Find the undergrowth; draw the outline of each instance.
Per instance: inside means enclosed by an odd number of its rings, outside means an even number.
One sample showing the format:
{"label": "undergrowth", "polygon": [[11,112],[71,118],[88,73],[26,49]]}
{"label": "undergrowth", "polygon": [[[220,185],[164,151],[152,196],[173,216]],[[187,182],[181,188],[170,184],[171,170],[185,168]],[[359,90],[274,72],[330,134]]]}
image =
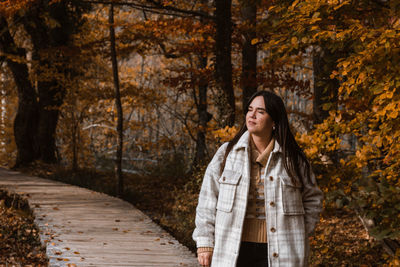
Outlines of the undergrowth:
{"label": "undergrowth", "polygon": [[35,224],[33,214],[29,207],[27,200],[16,194],[12,194],[4,190],[0,190],[0,262],[0,266],[48,266],[48,260],[46,254],[46,249],[40,242],[39,230]]}

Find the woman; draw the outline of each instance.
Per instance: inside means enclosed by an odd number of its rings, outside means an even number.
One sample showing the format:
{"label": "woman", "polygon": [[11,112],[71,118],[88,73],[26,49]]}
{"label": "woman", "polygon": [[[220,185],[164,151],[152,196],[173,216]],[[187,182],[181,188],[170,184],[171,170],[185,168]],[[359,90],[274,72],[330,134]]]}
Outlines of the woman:
{"label": "woman", "polygon": [[279,96],[267,91],[259,91],[252,96],[247,105],[245,123],[233,139],[219,148],[206,170],[196,211],[196,227],[193,234],[198,250],[199,265],[217,267],[261,267],[271,266],[298,267],[307,266],[308,250],[308,236],[313,232],[321,210],[323,196],[317,185],[305,155],[296,142],[290,130],[287,115],[283,101]]}

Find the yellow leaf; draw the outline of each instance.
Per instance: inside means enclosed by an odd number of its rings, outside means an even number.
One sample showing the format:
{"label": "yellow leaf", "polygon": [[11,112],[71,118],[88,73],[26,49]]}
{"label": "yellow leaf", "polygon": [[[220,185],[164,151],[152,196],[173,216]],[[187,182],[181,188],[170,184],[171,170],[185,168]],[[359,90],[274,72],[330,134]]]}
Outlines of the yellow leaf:
{"label": "yellow leaf", "polygon": [[259,43],[259,39],[257,38],[255,38],[251,40],[251,44],[254,45],[258,43]]}
{"label": "yellow leaf", "polygon": [[[393,24],[393,28],[396,28],[394,29],[399,28],[400,28],[400,19],[397,19],[395,23]],[[400,263],[399,264],[400,266]]]}
{"label": "yellow leaf", "polygon": [[394,119],[398,117],[398,112],[399,111],[395,110],[394,111],[387,113],[387,116],[390,118]]}
{"label": "yellow leaf", "polygon": [[338,123],[341,121],[342,117],[341,113],[340,115],[339,113],[335,118],[335,122]]}
{"label": "yellow leaf", "polygon": [[299,2],[299,0],[295,0],[292,4],[290,8],[288,9],[293,10],[295,7]]}
{"label": "yellow leaf", "polygon": [[366,76],[364,72],[361,72],[358,77],[357,82],[359,84],[363,82],[364,81]]}

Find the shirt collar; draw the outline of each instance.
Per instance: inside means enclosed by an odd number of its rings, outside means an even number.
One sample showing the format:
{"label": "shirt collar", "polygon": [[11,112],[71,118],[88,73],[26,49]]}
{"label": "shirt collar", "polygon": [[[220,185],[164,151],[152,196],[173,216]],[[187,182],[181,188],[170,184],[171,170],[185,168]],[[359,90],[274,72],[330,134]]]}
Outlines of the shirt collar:
{"label": "shirt collar", "polygon": [[[239,149],[242,148],[249,148],[249,137],[250,135],[248,131],[246,131],[240,138],[238,142],[234,145],[233,150]],[[272,153],[282,152],[282,149],[277,140],[275,138],[274,147]]]}
{"label": "shirt collar", "polygon": [[259,157],[256,158],[256,162],[260,163],[263,166],[265,166],[268,160],[269,156],[274,148],[275,142],[274,138],[273,137],[263,152],[257,156]]}

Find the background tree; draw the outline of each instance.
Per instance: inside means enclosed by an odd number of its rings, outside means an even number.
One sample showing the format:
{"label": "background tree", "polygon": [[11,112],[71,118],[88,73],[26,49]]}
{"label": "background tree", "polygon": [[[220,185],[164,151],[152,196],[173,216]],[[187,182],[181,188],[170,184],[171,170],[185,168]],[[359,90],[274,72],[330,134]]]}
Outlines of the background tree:
{"label": "background tree", "polygon": [[[399,6],[393,1],[321,1],[317,3],[310,1],[295,1],[291,3],[284,1],[276,1],[270,9],[270,17],[266,19],[263,35],[265,41],[264,48],[269,50],[273,58],[286,61],[295,59],[300,55],[307,55],[307,49],[315,49],[319,58],[314,61],[314,72],[317,76],[316,93],[322,93],[322,106],[323,110],[317,118],[314,130],[300,138],[308,148],[307,153],[312,159],[330,201],[335,200],[338,206],[347,205],[355,210],[363,221],[370,235],[382,241],[389,254],[394,256],[399,246],[399,225],[398,210],[394,203],[398,203],[399,178],[398,173],[393,172],[397,167],[396,139],[398,129],[394,125],[398,119],[397,104],[398,77],[397,58],[399,15]],[[317,67],[325,61],[324,68]]]}
{"label": "background tree", "polygon": [[242,109],[244,110],[247,103],[250,98],[257,90],[257,46],[251,42],[257,37],[256,32],[257,10],[257,1],[240,1],[241,6],[240,10],[243,23],[241,30],[243,36],[242,51],[242,67],[241,80],[240,85],[242,89]]}
{"label": "background tree", "polygon": [[123,133],[123,111],[121,102],[121,98],[119,81],[118,64],[116,52],[115,38],[114,19],[114,6],[111,2],[110,7],[109,15],[110,33],[110,51],[112,64],[113,76],[115,95],[115,103],[117,111],[117,148],[116,159],[115,174],[117,182],[117,195],[122,197],[123,193],[124,187],[122,171]]}
{"label": "background tree", "polygon": [[[62,79],[74,73],[68,67],[67,47],[71,35],[77,28],[80,22],[80,16],[83,10],[81,6],[69,1],[62,1],[50,4],[44,1],[33,2],[27,9],[19,9],[17,13],[9,13],[7,18],[1,16],[1,25],[4,32],[1,38],[1,49],[6,55],[8,65],[11,69],[18,89],[19,105],[14,124],[14,133],[18,151],[17,155],[16,166],[24,165],[38,159],[48,162],[56,162],[55,132],[59,113],[58,111],[65,93]],[[18,44],[11,34],[8,20],[13,24],[13,30],[20,33],[29,38],[25,44],[26,48]],[[27,55],[28,51],[31,58],[31,65],[27,64]]]}
{"label": "background tree", "polygon": [[233,126],[235,121],[235,99],[232,81],[232,62],[231,58],[232,44],[232,14],[231,12],[232,0],[215,0],[215,22],[216,26],[215,41],[215,76],[216,86],[218,94],[217,98],[218,106],[218,122],[220,127]]}

